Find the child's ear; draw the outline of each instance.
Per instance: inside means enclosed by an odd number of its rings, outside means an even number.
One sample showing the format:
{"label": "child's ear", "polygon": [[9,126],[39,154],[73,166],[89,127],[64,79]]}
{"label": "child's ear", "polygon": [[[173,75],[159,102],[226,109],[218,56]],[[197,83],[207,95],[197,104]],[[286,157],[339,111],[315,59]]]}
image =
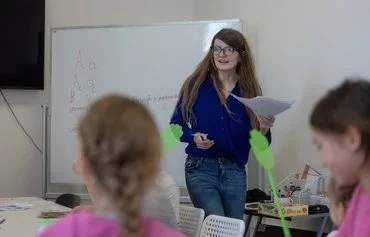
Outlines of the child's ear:
{"label": "child's ear", "polygon": [[81,157],[81,156],[80,152],[79,155],[78,155],[76,160],[73,163],[73,170],[75,174],[81,177],[82,173]]}
{"label": "child's ear", "polygon": [[353,152],[358,152],[361,148],[362,143],[361,139],[361,135],[359,129],[353,126],[351,126],[347,129],[346,134],[346,144],[347,144],[349,149]]}
{"label": "child's ear", "polygon": [[90,166],[86,157],[84,154],[85,153],[80,152],[79,154],[77,163],[76,168],[80,177],[82,178],[85,184],[91,184],[93,181]]}

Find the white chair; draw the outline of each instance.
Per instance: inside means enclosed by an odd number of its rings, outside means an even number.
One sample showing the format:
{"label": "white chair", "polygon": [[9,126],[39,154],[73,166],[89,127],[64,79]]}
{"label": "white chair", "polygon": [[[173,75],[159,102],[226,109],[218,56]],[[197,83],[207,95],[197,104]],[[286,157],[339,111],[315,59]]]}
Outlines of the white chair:
{"label": "white chair", "polygon": [[200,237],[243,237],[245,229],[245,224],[243,220],[214,215],[211,215],[207,216],[203,223],[200,235]]}
{"label": "white chair", "polygon": [[203,209],[192,207],[190,206],[180,205],[180,218],[178,226],[182,233],[189,237],[198,237],[201,229],[204,218],[205,213]]}

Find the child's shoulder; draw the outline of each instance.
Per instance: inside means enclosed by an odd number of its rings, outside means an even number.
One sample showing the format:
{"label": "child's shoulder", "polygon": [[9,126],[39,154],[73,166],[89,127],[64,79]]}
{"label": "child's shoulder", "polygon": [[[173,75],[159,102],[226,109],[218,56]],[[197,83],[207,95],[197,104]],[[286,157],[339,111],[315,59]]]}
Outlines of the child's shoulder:
{"label": "child's shoulder", "polygon": [[[115,219],[111,217],[106,217],[97,215],[84,211],[80,211],[69,215],[45,228],[39,236],[40,237],[78,237],[82,236],[97,237],[115,237],[120,236],[120,231],[121,227]],[[149,216],[147,216],[142,218],[145,237],[155,237],[160,236],[167,237],[184,237],[177,229],[171,228],[163,224],[154,218]]]}
{"label": "child's shoulder", "polygon": [[338,236],[342,237],[353,236],[360,237],[365,236],[369,236],[368,233],[370,233],[370,225],[367,224],[370,222],[370,192],[365,190],[360,184],[356,189],[353,196],[347,211],[343,222],[340,227],[339,231]]}
{"label": "child's shoulder", "polygon": [[68,215],[64,218],[46,227],[39,236],[42,237],[76,237],[83,236],[100,237],[103,232],[105,236],[110,237],[114,237],[119,236],[119,227],[117,223],[111,219],[104,217],[98,216],[88,212],[84,211],[77,211],[79,212],[72,213]]}
{"label": "child's shoulder", "polygon": [[145,216],[143,219],[143,225],[145,236],[146,237],[155,237],[160,236],[167,237],[184,237],[184,236],[178,229],[170,227],[162,223],[153,217],[149,216]]}

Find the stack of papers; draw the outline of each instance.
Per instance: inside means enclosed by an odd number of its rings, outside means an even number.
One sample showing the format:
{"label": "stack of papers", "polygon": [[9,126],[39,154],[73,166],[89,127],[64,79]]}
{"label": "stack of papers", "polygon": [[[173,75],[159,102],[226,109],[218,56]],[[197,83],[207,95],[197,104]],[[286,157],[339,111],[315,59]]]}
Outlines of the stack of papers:
{"label": "stack of papers", "polygon": [[256,114],[264,116],[275,116],[291,108],[294,103],[294,101],[287,101],[272,99],[267,97],[259,96],[252,98],[247,98],[239,97],[233,94],[230,95],[233,96],[233,97],[256,113]]}
{"label": "stack of papers", "polygon": [[257,212],[258,210],[259,202],[253,202],[251,203],[246,203],[245,206],[245,210],[251,211],[255,211]]}

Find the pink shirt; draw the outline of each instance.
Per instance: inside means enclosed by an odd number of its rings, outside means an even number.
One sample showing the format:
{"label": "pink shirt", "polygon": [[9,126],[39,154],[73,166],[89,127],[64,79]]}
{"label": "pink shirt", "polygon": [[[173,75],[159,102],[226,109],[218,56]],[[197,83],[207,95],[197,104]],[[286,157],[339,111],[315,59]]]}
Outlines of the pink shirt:
{"label": "pink shirt", "polygon": [[347,211],[345,218],[339,229],[338,233],[336,237],[370,237],[370,192],[366,191],[360,184],[356,189]]}
{"label": "pink shirt", "polygon": [[[83,211],[82,211],[68,215],[59,221],[52,224],[44,229],[39,236],[42,237],[87,237],[85,236],[94,237],[120,237],[120,231],[121,227],[116,220],[110,217],[100,216]],[[142,225],[144,229],[144,237],[185,237],[178,230],[168,227],[151,217],[147,216],[142,218]]]}

